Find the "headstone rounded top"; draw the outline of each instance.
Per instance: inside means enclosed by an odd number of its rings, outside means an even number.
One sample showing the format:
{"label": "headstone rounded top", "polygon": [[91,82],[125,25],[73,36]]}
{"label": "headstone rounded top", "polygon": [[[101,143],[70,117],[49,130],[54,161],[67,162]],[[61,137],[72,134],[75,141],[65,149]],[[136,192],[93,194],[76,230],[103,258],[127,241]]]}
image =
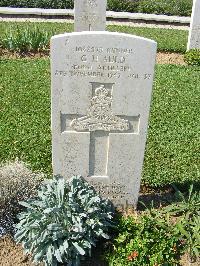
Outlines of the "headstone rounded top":
{"label": "headstone rounded top", "polygon": [[100,36],[100,38],[107,37],[108,35],[110,39],[111,35],[112,37],[123,38],[130,38],[134,39],[138,41],[142,41],[146,42],[151,43],[156,46],[157,46],[157,42],[153,40],[143,37],[135,35],[124,33],[115,32],[97,31],[92,31],[94,32],[88,31],[84,31],[80,32],[77,32],[67,33],[55,35],[52,38],[51,36],[51,40],[53,40],[67,37],[72,38],[78,36],[83,36],[86,38],[88,37],[86,36],[93,38]]}

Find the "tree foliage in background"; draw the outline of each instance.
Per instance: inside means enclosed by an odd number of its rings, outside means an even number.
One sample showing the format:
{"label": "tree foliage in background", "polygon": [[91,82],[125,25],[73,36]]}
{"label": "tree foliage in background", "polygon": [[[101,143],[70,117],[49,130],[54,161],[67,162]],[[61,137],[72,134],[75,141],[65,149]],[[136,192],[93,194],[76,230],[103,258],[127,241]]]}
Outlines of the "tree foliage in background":
{"label": "tree foliage in background", "polygon": [[[108,0],[107,10],[130,12],[136,13],[139,12],[147,13],[164,14],[170,15],[189,16],[191,15],[192,5],[192,0],[134,0]],[[74,6],[74,0],[0,0],[0,6],[20,7],[39,8],[56,8],[54,9],[63,8],[72,9]]]}

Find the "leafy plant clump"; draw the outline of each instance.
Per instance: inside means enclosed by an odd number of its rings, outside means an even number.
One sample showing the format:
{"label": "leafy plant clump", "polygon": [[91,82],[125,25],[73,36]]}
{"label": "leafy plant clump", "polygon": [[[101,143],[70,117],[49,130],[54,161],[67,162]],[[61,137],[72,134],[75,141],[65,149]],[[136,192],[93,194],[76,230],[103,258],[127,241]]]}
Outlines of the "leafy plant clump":
{"label": "leafy plant clump", "polygon": [[15,51],[20,53],[33,52],[44,52],[48,50],[51,36],[54,35],[53,32],[44,31],[37,27],[31,28],[32,27],[27,27],[22,31],[17,27],[14,32],[10,29],[10,30],[6,32],[4,39],[1,42],[1,46],[4,50],[5,49],[12,51]]}
{"label": "leafy plant clump", "polygon": [[107,231],[109,226],[111,226],[112,212],[112,207],[107,200],[102,200],[96,193],[92,187],[81,177],[75,176],[67,182],[61,178],[55,178],[52,180],[48,180],[46,184],[42,186],[38,193],[38,197],[21,203],[27,210],[19,215],[20,222],[17,226],[18,231],[15,236],[17,242],[22,242],[25,252],[32,255],[35,262],[45,262],[45,265],[58,265],[58,263],[69,263],[69,265],[79,265],[84,255],[90,255],[91,249],[100,237],[108,239]]}
{"label": "leafy plant clump", "polygon": [[200,192],[195,192],[192,185],[187,196],[178,191],[178,198],[180,201],[162,209],[158,210],[152,208],[135,217],[121,218],[119,225],[119,233],[114,242],[112,251],[106,255],[108,261],[110,266],[119,265],[117,266],[128,265],[153,266],[160,265],[179,265],[180,256],[186,252],[190,255],[191,261],[197,261],[199,257],[200,253]]}
{"label": "leafy plant clump", "polygon": [[14,224],[16,221],[16,216],[22,209],[18,202],[18,201],[27,199],[36,195],[36,192],[39,186],[44,179],[44,174],[40,173],[33,173],[28,167],[25,163],[17,161],[11,162],[0,166],[0,224],[1,230],[5,233],[12,233],[14,228]]}
{"label": "leafy plant clump", "polygon": [[194,191],[194,189],[193,185],[191,185],[189,191],[188,196],[186,196],[182,193],[179,191],[177,191],[178,197],[180,200],[178,203],[167,206],[164,211],[174,217],[178,217],[178,218],[175,225],[176,229],[177,232],[181,235],[183,240],[184,240],[187,251],[189,254],[192,261],[197,261],[200,256],[200,191]]}
{"label": "leafy plant clump", "polygon": [[199,66],[200,66],[200,49],[192,49],[188,51],[187,51],[184,56],[184,60],[188,65]]}
{"label": "leafy plant clump", "polygon": [[150,212],[146,212],[142,215],[135,217],[122,218],[120,221],[119,230],[119,235],[114,241],[113,247],[113,251],[106,256],[111,266],[118,265],[118,266],[131,265],[149,266],[162,265],[176,265],[177,262],[180,255],[183,251],[183,243],[179,234],[174,230],[172,225],[167,217],[162,215],[157,211],[152,209]]}

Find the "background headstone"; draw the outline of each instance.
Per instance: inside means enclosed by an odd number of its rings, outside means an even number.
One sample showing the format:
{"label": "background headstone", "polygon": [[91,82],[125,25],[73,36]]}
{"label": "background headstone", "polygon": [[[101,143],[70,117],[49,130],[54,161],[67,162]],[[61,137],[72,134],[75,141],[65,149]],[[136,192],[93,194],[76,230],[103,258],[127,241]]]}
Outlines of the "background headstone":
{"label": "background headstone", "polygon": [[194,0],[193,5],[192,13],[191,18],[190,28],[188,40],[187,50],[194,49],[200,49],[200,0]]}
{"label": "background headstone", "polygon": [[74,175],[81,175],[95,187],[102,196],[110,198],[116,206],[128,204],[135,206],[137,202],[144,154],[154,70],[156,51],[156,42],[136,36],[119,33],[97,32],[81,32],[54,36],[51,41],[52,100],[52,129],[53,163],[54,175],[60,175],[65,178],[69,178]]}
{"label": "background headstone", "polygon": [[78,32],[81,31],[104,31],[106,28],[106,12],[107,0],[75,0],[74,3],[74,31]]}

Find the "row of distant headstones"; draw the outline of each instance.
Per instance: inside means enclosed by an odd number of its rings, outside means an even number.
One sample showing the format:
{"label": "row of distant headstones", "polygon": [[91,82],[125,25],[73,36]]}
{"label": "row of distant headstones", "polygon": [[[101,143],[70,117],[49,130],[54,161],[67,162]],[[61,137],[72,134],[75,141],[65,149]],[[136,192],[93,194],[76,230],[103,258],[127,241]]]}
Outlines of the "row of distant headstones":
{"label": "row of distant headstones", "polygon": [[[107,0],[89,0],[85,1],[75,0],[75,25],[74,29],[76,32],[83,31],[104,31],[106,27],[106,10]],[[193,5],[189,35],[187,48],[188,50],[196,48],[200,48],[200,0],[194,0]]]}

